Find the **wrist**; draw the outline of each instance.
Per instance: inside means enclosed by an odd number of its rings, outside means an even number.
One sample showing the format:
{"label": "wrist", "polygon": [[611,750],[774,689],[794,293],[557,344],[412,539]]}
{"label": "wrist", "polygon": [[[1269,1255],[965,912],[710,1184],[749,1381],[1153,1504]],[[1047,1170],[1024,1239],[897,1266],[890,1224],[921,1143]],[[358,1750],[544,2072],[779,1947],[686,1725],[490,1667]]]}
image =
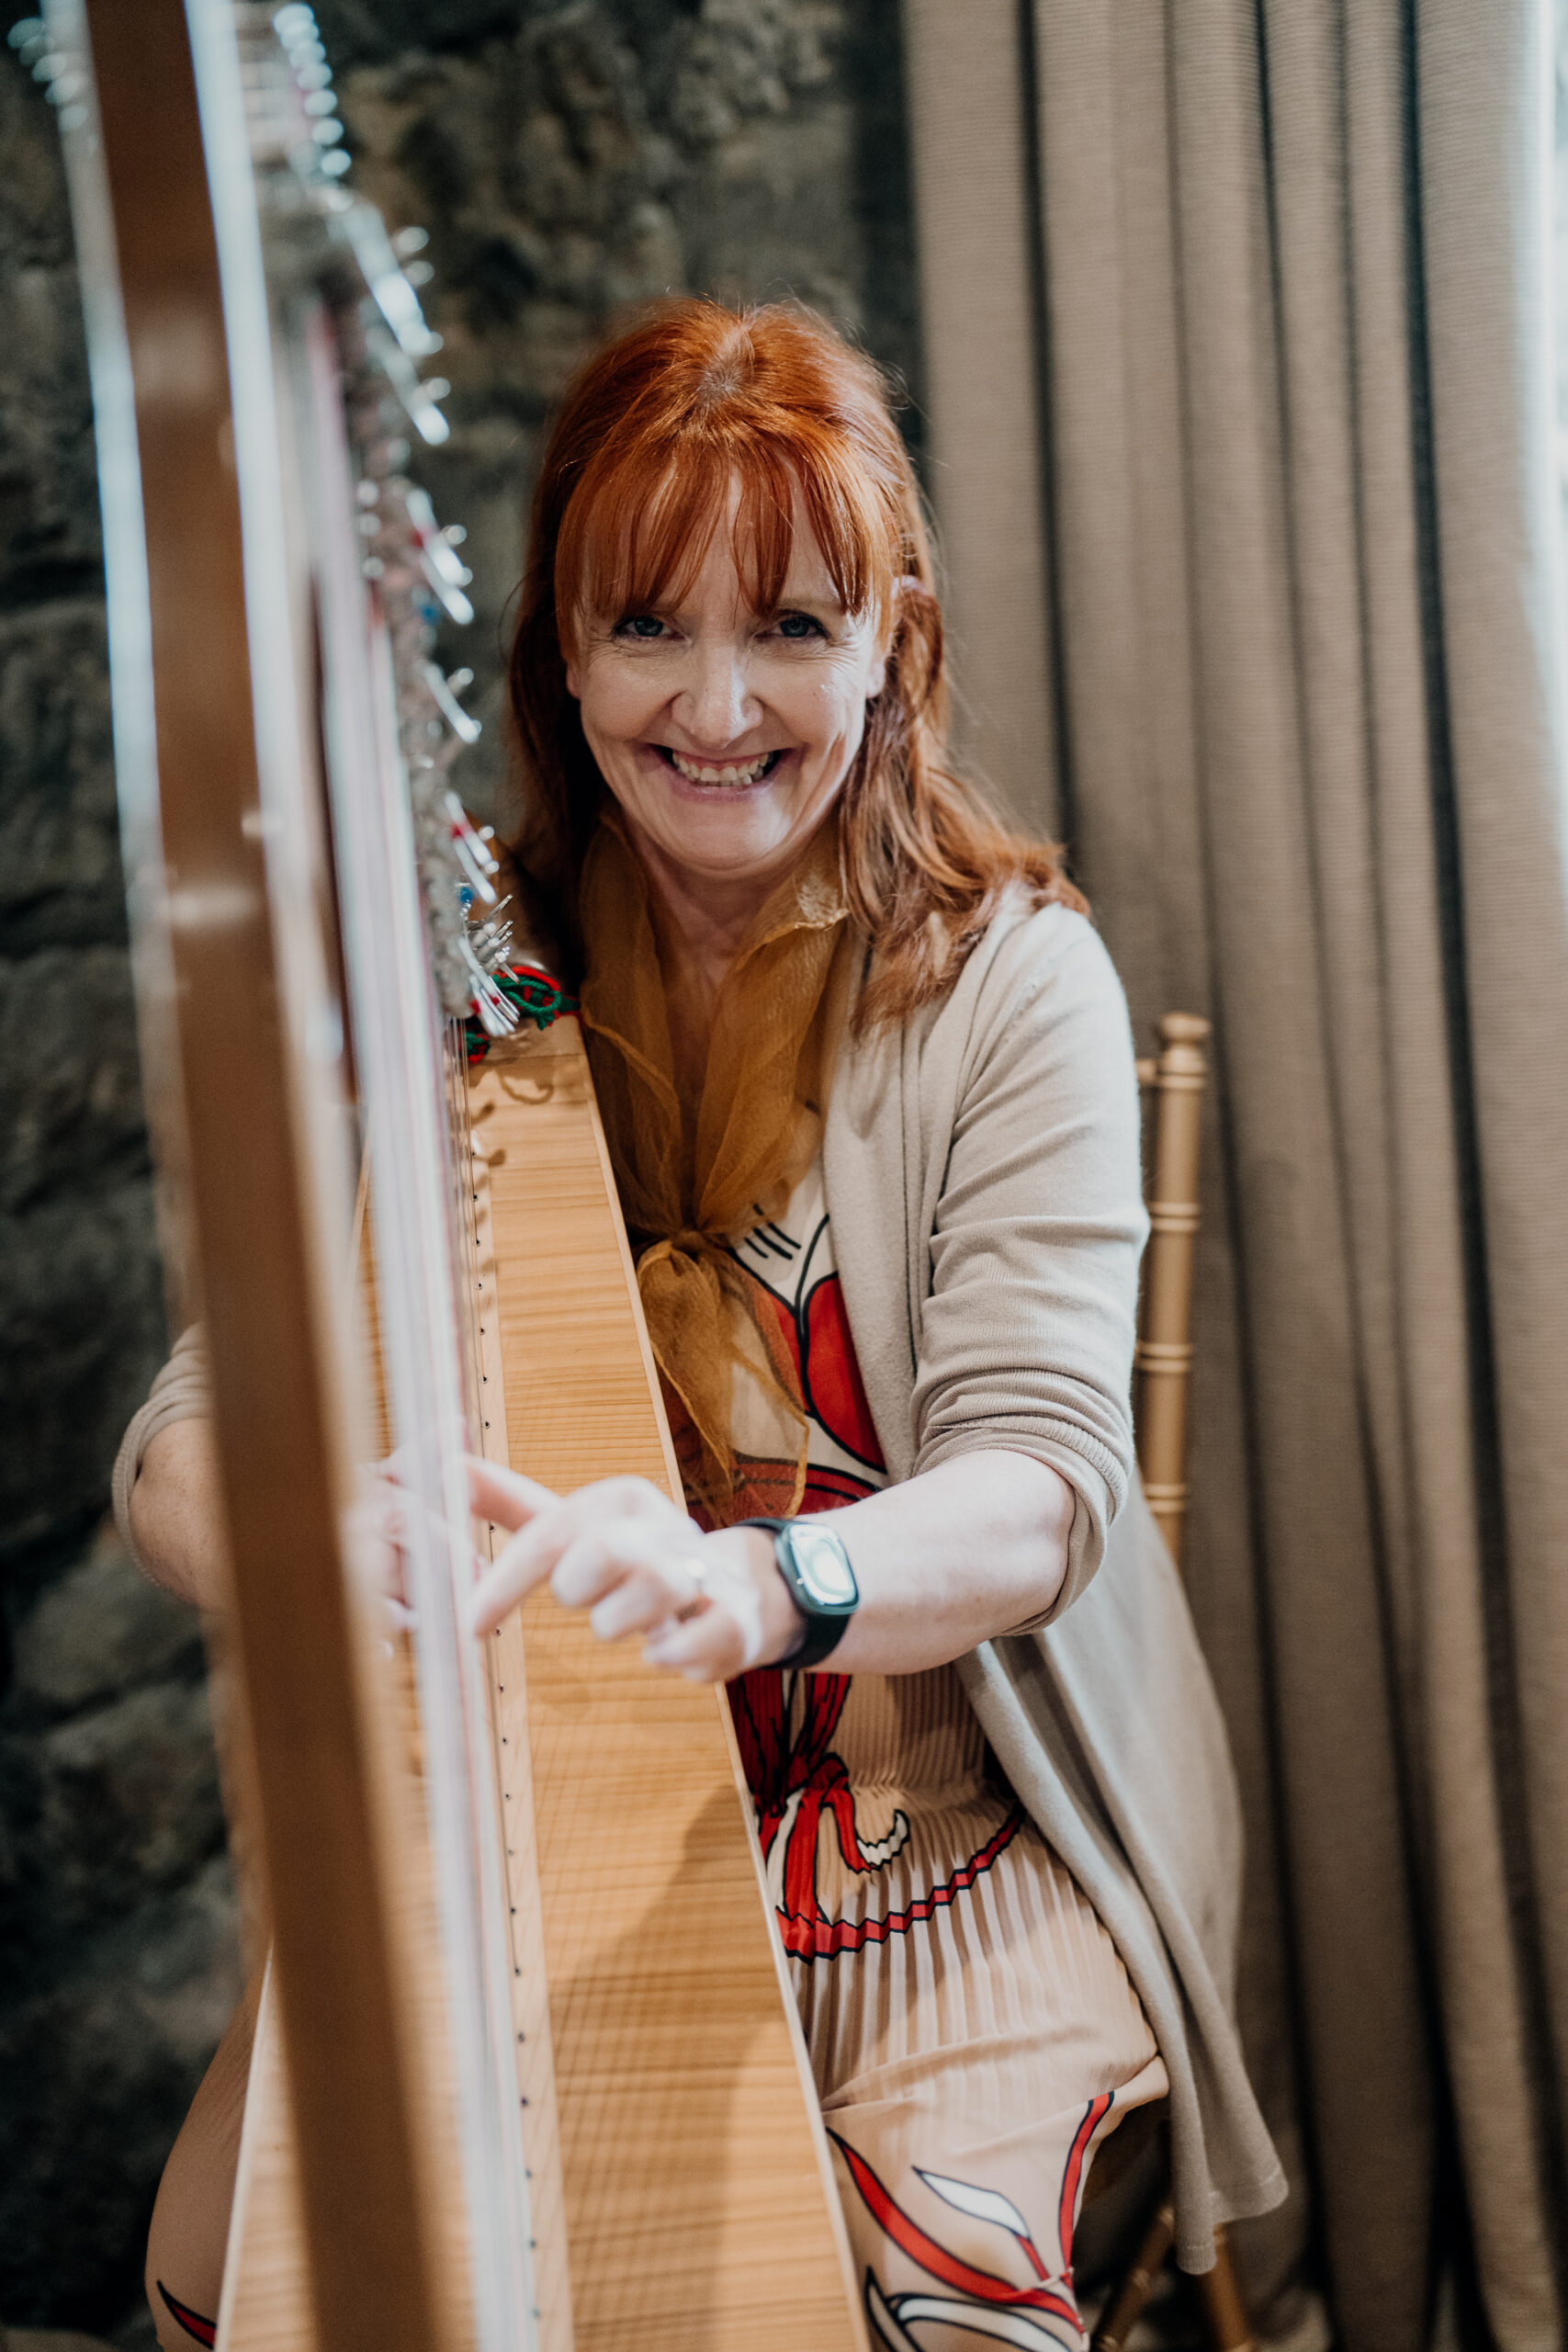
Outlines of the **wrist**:
{"label": "wrist", "polygon": [[762,1630],[761,1647],[752,1665],[758,1667],[783,1664],[801,1643],[807,1624],[778,1566],[774,1544],[768,1532],[755,1527],[735,1527],[710,1535],[706,1542],[731,1567],[742,1571],[750,1584],[758,1600]]}

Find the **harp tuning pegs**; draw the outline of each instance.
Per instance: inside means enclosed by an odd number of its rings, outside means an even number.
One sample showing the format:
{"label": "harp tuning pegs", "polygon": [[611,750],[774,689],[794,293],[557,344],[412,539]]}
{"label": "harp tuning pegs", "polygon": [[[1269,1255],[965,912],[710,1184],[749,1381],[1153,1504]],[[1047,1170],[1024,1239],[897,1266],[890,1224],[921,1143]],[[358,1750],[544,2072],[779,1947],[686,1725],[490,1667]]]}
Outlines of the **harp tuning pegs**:
{"label": "harp tuning pegs", "polygon": [[[447,679],[434,662],[426,662],[423,672],[424,680],[445,720],[460,741],[470,744],[478,741],[482,731],[481,723],[464,711],[457,697],[463,685],[471,682],[472,672],[458,672]],[[488,836],[482,832],[477,838],[482,842]]]}

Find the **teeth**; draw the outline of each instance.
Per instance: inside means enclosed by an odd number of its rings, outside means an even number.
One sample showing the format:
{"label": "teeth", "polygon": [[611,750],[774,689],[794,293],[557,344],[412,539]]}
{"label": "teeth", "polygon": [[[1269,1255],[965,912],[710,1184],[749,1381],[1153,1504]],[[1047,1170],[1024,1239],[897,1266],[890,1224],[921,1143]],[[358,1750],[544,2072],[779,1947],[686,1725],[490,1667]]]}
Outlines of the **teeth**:
{"label": "teeth", "polygon": [[748,763],[715,767],[695,763],[671,749],[669,756],[677,772],[689,781],[709,786],[733,786],[749,785],[758,780],[774,754],[771,752],[762,753]]}

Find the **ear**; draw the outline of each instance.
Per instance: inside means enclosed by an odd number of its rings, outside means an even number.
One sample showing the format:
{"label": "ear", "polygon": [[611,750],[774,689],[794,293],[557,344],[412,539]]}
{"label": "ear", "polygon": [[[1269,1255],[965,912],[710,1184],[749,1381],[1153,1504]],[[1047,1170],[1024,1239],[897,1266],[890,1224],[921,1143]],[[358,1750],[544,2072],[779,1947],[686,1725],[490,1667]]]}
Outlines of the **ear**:
{"label": "ear", "polygon": [[569,661],[565,666],[565,682],[568,693],[574,699],[581,701],[581,673],[576,662]]}
{"label": "ear", "polygon": [[879,696],[885,685],[887,662],[887,656],[885,651],[877,660],[868,674],[865,695],[865,700],[868,705]]}

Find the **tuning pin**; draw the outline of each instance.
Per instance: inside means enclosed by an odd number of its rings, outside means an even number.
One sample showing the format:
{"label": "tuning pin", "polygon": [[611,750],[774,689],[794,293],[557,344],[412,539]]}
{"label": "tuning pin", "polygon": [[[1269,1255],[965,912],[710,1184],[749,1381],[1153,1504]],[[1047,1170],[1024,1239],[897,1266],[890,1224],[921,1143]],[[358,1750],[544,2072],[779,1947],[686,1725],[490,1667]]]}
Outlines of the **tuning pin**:
{"label": "tuning pin", "polygon": [[400,260],[422,253],[429,243],[429,232],[423,227],[408,226],[393,233],[390,240],[393,251]]}
{"label": "tuning pin", "polygon": [[499,864],[472,828],[457,792],[448,789],[443,799],[450,825],[450,842],[463,876],[487,908],[496,905],[496,894],[489,877],[499,870]]}
{"label": "tuning pin", "polygon": [[458,944],[474,985],[471,999],[475,1013],[490,1036],[497,1038],[511,1035],[519,1027],[522,1017],[520,1011],[500,989],[475,952],[468,939],[465,936]]}
{"label": "tuning pin", "polygon": [[420,561],[426,579],[450,616],[463,626],[472,621],[475,608],[463,591],[472,577],[439,529],[428,494],[416,485],[410,485],[404,494],[409,521],[420,551]]}
{"label": "tuning pin", "polygon": [[[502,928],[509,933],[512,928],[510,921],[502,927],[500,919],[513,901],[510,895],[505,899],[498,902],[490,920],[485,922],[476,936],[481,939],[488,938]],[[488,842],[494,839],[494,827],[487,826],[480,829],[480,838]],[[459,897],[463,894],[460,888]]]}
{"label": "tuning pin", "polygon": [[513,922],[492,920],[478,929],[469,932],[468,937],[475,956],[484,969],[492,975],[499,974],[507,967],[511,956],[513,928]]}
{"label": "tuning pin", "polygon": [[[482,731],[482,725],[463,710],[453,689],[455,682],[447,678],[434,662],[424,663],[423,675],[432,694],[447,723],[462,742],[471,743],[478,741]],[[482,841],[486,837],[482,832],[479,837]]]}

